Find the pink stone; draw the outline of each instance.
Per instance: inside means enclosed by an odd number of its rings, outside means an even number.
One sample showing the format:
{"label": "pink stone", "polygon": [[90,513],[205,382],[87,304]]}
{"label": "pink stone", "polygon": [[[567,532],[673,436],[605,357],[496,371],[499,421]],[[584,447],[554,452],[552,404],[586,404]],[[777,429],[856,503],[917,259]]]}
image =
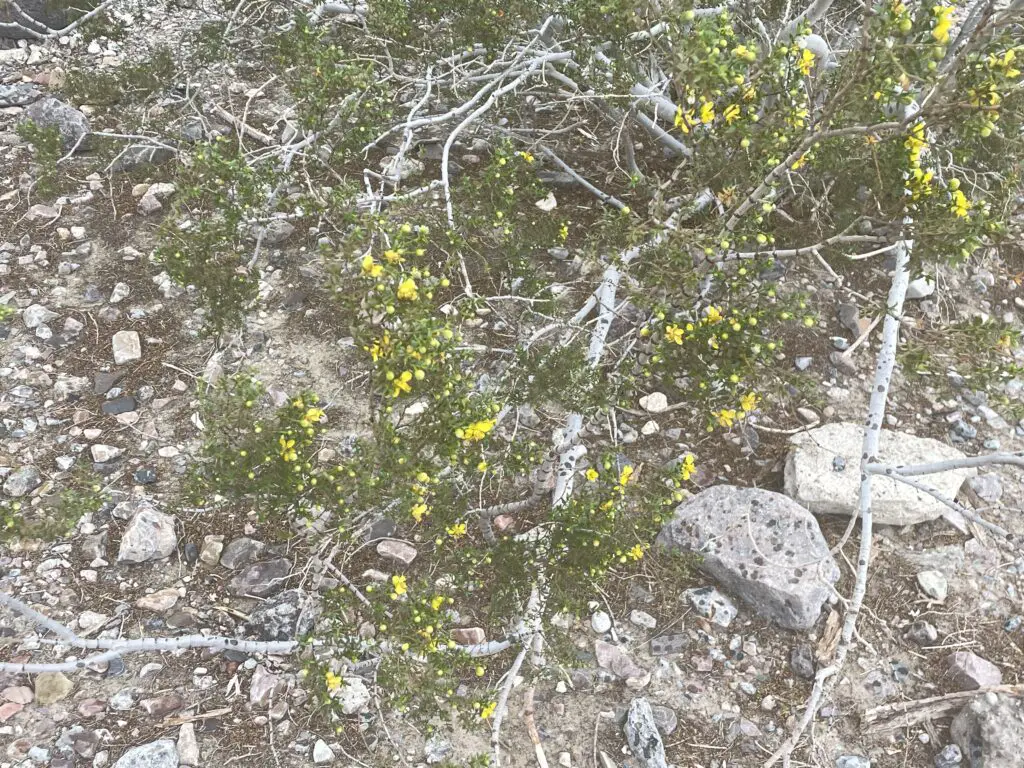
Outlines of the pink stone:
{"label": "pink stone", "polygon": [[15,702],[6,702],[0,706],[0,723],[4,723],[23,709],[23,705]]}
{"label": "pink stone", "polygon": [[29,703],[33,700],[34,696],[32,689],[27,686],[12,686],[6,688],[0,693],[0,697],[6,701],[12,702],[24,705]]}
{"label": "pink stone", "polygon": [[478,645],[486,642],[486,636],[484,630],[478,627],[470,628],[458,628],[452,630],[452,639],[460,645]]}

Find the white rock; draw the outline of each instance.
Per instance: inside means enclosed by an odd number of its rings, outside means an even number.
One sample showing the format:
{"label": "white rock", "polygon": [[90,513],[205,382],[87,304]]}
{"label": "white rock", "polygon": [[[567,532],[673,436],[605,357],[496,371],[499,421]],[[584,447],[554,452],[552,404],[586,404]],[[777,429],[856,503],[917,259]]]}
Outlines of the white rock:
{"label": "white rock", "polygon": [[113,358],[116,364],[122,364],[141,359],[142,354],[141,347],[141,341],[138,332],[124,330],[114,334],[112,341]]}
{"label": "white rock", "polygon": [[659,413],[665,411],[668,407],[668,403],[666,395],[660,392],[654,392],[640,398],[639,402],[641,407],[646,411],[650,413]]}
{"label": "white rock", "polygon": [[314,745],[312,755],[314,764],[326,764],[334,761],[335,755],[328,745],[321,739],[317,739]]}
{"label": "white rock", "polygon": [[612,626],[612,621],[609,615],[603,611],[595,611],[591,617],[591,626],[594,632],[601,634],[608,632]]}
{"label": "white rock", "polygon": [[176,604],[179,598],[177,590],[173,588],[166,588],[150,594],[145,595],[136,600],[135,604],[138,608],[155,612],[163,612],[168,610]]}
{"label": "white rock", "polygon": [[96,463],[104,463],[117,458],[123,453],[122,449],[115,446],[100,444],[95,444],[90,447],[90,452],[93,459]]}
{"label": "white rock", "polygon": [[629,618],[631,624],[648,629],[655,629],[657,625],[657,620],[649,614],[641,610],[635,609],[631,611]]}
{"label": "white rock", "polygon": [[131,292],[130,286],[126,283],[122,282],[118,282],[113,288],[108,303],[115,304],[119,303],[129,296]]}
{"label": "white rock", "polygon": [[83,630],[90,630],[102,625],[108,620],[108,616],[103,614],[91,611],[83,611],[78,620],[79,627]]}
{"label": "white rock", "polygon": [[192,768],[200,768],[200,754],[199,747],[195,732],[195,727],[193,723],[185,723],[180,727],[177,743],[177,749],[179,761],[181,766],[189,766]]}
{"label": "white rock", "polygon": [[917,578],[918,583],[922,591],[929,597],[936,601],[943,602],[948,595],[948,582],[944,574],[937,570],[926,570],[918,573]]}
{"label": "white rock", "polygon": [[60,315],[39,304],[32,304],[23,311],[22,316],[22,320],[26,328],[33,329],[57,319]]}
{"label": "white rock", "polygon": [[549,192],[547,196],[535,202],[535,206],[540,210],[545,212],[549,212],[553,210],[557,207],[557,201],[553,193]]}
{"label": "white rock", "polygon": [[924,277],[920,277],[910,282],[907,289],[906,298],[911,300],[922,299],[927,297],[934,293],[935,289],[935,283]]}

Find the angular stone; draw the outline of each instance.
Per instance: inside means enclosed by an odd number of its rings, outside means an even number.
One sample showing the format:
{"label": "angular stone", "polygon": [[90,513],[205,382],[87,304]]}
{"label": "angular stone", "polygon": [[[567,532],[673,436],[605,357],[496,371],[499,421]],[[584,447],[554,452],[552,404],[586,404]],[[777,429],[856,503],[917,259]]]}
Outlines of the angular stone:
{"label": "angular stone", "polygon": [[175,518],[159,511],[146,499],[136,502],[136,511],[126,527],[121,539],[117,561],[121,563],[139,563],[169,557],[176,550],[177,538],[175,531]]}
{"label": "angular stone", "polygon": [[650,704],[643,698],[636,698],[631,701],[624,729],[627,743],[633,755],[644,768],[668,768],[664,747]]}
{"label": "angular stone", "polygon": [[736,616],[738,612],[734,604],[728,597],[712,587],[691,588],[682,593],[681,598],[692,606],[698,614],[708,619],[717,625],[724,628],[728,627]]}
{"label": "angular stone", "polygon": [[0,707],[0,723],[5,723],[10,719],[23,710],[24,706],[23,704],[12,702],[5,702]]}
{"label": "angular stone", "polygon": [[65,152],[77,145],[79,150],[83,149],[85,142],[80,140],[90,132],[89,122],[82,112],[55,98],[47,96],[33,103],[26,108],[23,114],[24,121],[30,121],[40,128],[56,127],[61,139],[62,146]]}
{"label": "angular stone", "polygon": [[20,704],[28,704],[32,702],[34,695],[32,688],[25,686],[10,686],[0,692],[0,696],[3,700]]}
{"label": "angular stone", "polygon": [[997,503],[1001,498],[1003,490],[1000,478],[997,474],[991,473],[968,478],[965,486],[966,494],[974,506],[979,508]]}
{"label": "angular stone", "polygon": [[363,713],[367,710],[372,700],[372,695],[362,680],[358,678],[346,678],[341,686],[330,694],[332,699],[336,701],[345,715],[351,715]]}
{"label": "angular stone", "polygon": [[788,629],[806,630],[813,626],[839,575],[839,570],[813,516],[786,496],[761,489],[721,485],[705,490],[677,507],[673,519],[664,526],[657,539],[658,545],[703,555],[701,567],[732,593],[740,597],[761,615]]}
{"label": "angular stone", "polygon": [[639,403],[642,409],[650,413],[660,413],[665,411],[668,407],[668,403],[666,395],[660,392],[654,392],[640,398]]}
{"label": "angular stone", "polygon": [[679,653],[686,649],[691,643],[690,638],[684,634],[671,634],[653,638],[650,641],[650,651],[652,655],[659,656]]}
{"label": "angular stone", "polygon": [[129,749],[118,759],[112,768],[178,768],[179,764],[178,754],[174,741],[169,739],[163,739]]}
{"label": "angular stone", "polygon": [[335,755],[328,745],[322,739],[318,739],[314,744],[312,755],[313,763],[319,765],[329,763],[334,761]]}
{"label": "angular stone", "polygon": [[185,707],[185,701],[183,697],[176,693],[170,693],[158,697],[140,700],[140,705],[145,712],[153,717],[162,718]]}
{"label": "angular stone", "polygon": [[941,571],[935,570],[926,570],[917,573],[917,582],[922,591],[931,599],[941,602],[945,600],[948,595],[948,582],[945,576]]}
{"label": "angular stone", "polygon": [[[785,493],[815,514],[832,514],[850,516],[856,514],[860,481],[859,465],[863,439],[863,425],[850,423],[833,423],[793,436],[790,440],[792,446],[785,465]],[[919,523],[942,516],[947,508],[935,498],[905,484],[877,475],[872,482],[872,505],[875,524],[900,526]],[[964,454],[937,440],[881,430],[879,461],[896,466],[965,458]],[[975,475],[974,469],[957,469],[929,475],[928,483],[949,498],[954,498],[966,478]],[[835,457],[843,458],[843,471],[836,471]]]}
{"label": "angular stone", "polygon": [[250,595],[257,597],[267,597],[280,591],[284,586],[284,581],[288,577],[291,567],[290,561],[283,558],[276,559],[253,564],[234,577],[228,584],[228,590],[233,594],[241,596]]}
{"label": "angular stone", "polygon": [[40,705],[47,706],[67,697],[73,689],[74,683],[61,672],[45,672],[37,675],[35,682],[35,699]]}
{"label": "angular stone", "polygon": [[320,604],[317,598],[300,589],[290,589],[277,596],[264,602],[251,613],[248,625],[251,632],[261,640],[270,641],[280,641],[297,639],[311,632],[320,613]]}
{"label": "angular stone", "polygon": [[384,539],[379,542],[376,548],[379,555],[400,563],[407,565],[411,564],[417,555],[417,550],[411,545],[399,540],[393,539]]}
{"label": "angular stone", "polygon": [[249,702],[254,705],[263,706],[268,704],[272,698],[282,695],[287,689],[286,683],[279,677],[270,672],[261,664],[256,665],[250,683]]}
{"label": "angular stone", "polygon": [[644,611],[635,609],[630,612],[629,620],[633,625],[647,629],[652,630],[657,627],[657,619]]}
{"label": "angular stone", "polygon": [[792,650],[790,656],[790,666],[793,672],[799,677],[810,680],[814,678],[816,672],[814,654],[810,644],[802,643],[795,646]]}
{"label": "angular stone", "polygon": [[22,321],[27,329],[34,329],[42,325],[47,324],[59,318],[58,314],[39,304],[33,304],[23,310],[22,315]]}
{"label": "angular stone", "polygon": [[1006,694],[989,693],[972,699],[954,719],[950,728],[951,735],[961,750],[969,768],[1007,768],[1019,766],[1024,752],[1024,699]]}
{"label": "angular stone", "polygon": [[220,557],[220,564],[227,568],[234,570],[257,560],[264,550],[266,545],[262,542],[246,537],[241,537],[231,541],[224,549]]}
{"label": "angular stone", "polygon": [[635,662],[626,652],[624,648],[599,640],[595,644],[595,656],[599,666],[609,671],[628,683],[633,680],[636,687],[642,687],[650,681],[650,673]]}
{"label": "angular stone", "polygon": [[119,457],[124,452],[120,447],[103,444],[95,444],[90,447],[90,453],[95,463],[100,464],[109,462]]}
{"label": "angular stone", "polygon": [[17,469],[10,474],[4,482],[3,487],[4,493],[14,498],[22,497],[30,493],[38,487],[42,482],[42,477],[39,471],[33,466],[25,466]]}
{"label": "angular stone", "polygon": [[457,644],[466,646],[483,644],[486,640],[486,635],[484,629],[476,627],[470,628],[457,628],[452,630],[452,638]]}
{"label": "angular stone", "polygon": [[221,554],[224,548],[223,539],[225,537],[218,535],[208,535],[204,537],[204,542],[199,554],[199,560],[205,564],[212,567],[217,565]]}
{"label": "angular stone", "polygon": [[177,742],[177,749],[179,761],[181,766],[188,766],[192,768],[200,768],[200,751],[195,731],[195,727],[193,723],[185,723],[180,727]]}
{"label": "angular stone", "polygon": [[980,688],[1000,685],[1002,681],[1002,673],[998,667],[985,659],[973,653],[965,651],[957,651],[947,656],[948,675],[951,680],[958,690],[975,690]]}
{"label": "angular stone", "polygon": [[138,332],[124,330],[115,333],[112,339],[112,349],[114,362],[119,365],[141,359],[142,355],[141,346],[141,342]]}

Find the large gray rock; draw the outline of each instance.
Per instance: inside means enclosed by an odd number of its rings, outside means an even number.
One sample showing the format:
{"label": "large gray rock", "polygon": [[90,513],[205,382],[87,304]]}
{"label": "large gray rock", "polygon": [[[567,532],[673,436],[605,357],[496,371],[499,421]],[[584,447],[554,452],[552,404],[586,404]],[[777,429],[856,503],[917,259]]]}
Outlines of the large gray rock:
{"label": "large gray rock", "polygon": [[176,550],[175,517],[159,512],[148,500],[140,500],[135,505],[136,509],[122,536],[118,556],[118,563],[139,563],[168,557]]}
{"label": "large gray rock", "polygon": [[631,701],[624,729],[628,745],[634,756],[644,768],[668,768],[663,742],[660,734],[650,705],[645,698],[636,698]]}
{"label": "large gray rock", "polygon": [[45,97],[28,106],[25,110],[23,116],[24,120],[33,122],[37,126],[41,128],[56,127],[60,136],[63,147],[65,151],[69,150],[77,144],[80,150],[84,148],[85,141],[78,142],[91,131],[87,118],[83,113],[67,104],[53,97]]}
{"label": "large gray rock", "polygon": [[268,597],[282,590],[291,568],[291,562],[283,557],[267,561],[256,563],[248,567],[235,576],[228,584],[228,591],[235,595],[242,596]]}
{"label": "large gray rock", "polygon": [[701,568],[763,616],[788,629],[804,630],[813,626],[840,573],[814,517],[806,510],[784,495],[760,489],[720,485],[705,490],[677,507],[673,519],[664,526],[656,541],[662,546],[703,555]]}
{"label": "large gray rock", "polygon": [[[785,465],[785,492],[815,514],[856,515],[860,482],[860,462],[864,429],[862,425],[850,423],[833,423],[793,436],[790,440],[792,447]],[[872,502],[873,520],[877,524],[902,526],[937,519],[948,509],[936,499],[903,483],[878,475],[872,482]],[[961,452],[937,440],[881,430],[879,460],[896,466],[965,458]],[[974,469],[957,469],[927,476],[927,483],[952,500],[965,480],[974,474]]]}
{"label": "large gray rock", "polygon": [[8,475],[3,485],[3,491],[8,495],[14,497],[23,497],[39,486],[42,482],[42,477],[39,471],[33,466],[25,466],[17,469]]}
{"label": "large gray rock", "polygon": [[169,739],[161,739],[128,750],[118,759],[112,768],[178,768],[179,760],[175,742]]}
{"label": "large gray rock", "polygon": [[973,768],[1008,768],[1020,765],[1024,751],[1024,699],[1006,694],[989,693],[971,700],[953,720],[950,731],[954,740],[961,749],[966,766]]}
{"label": "large gray rock", "polygon": [[[25,106],[34,102],[43,97],[42,93],[31,84],[18,83],[11,85],[0,85],[0,107],[10,107]],[[3,12],[2,7],[0,7],[0,16]]]}
{"label": "large gray rock", "polygon": [[290,589],[273,598],[261,603],[250,615],[248,624],[250,631],[262,640],[271,641],[279,641],[296,639],[311,632],[320,613],[319,600],[300,589]]}

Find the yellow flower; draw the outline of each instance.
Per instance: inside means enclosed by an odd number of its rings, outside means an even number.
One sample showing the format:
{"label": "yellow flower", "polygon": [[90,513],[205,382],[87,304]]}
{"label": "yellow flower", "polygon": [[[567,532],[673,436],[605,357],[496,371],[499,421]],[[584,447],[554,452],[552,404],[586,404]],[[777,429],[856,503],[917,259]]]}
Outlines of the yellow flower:
{"label": "yellow flower", "polygon": [[954,8],[950,6],[937,5],[932,8],[935,18],[935,24],[931,33],[934,39],[941,44],[945,44],[949,42],[951,28],[953,23],[952,18]]}
{"label": "yellow flower", "polygon": [[405,371],[399,376],[394,378],[391,383],[393,387],[392,397],[398,397],[401,393],[411,391],[411,387],[409,383],[413,378],[413,373],[409,371]]}
{"label": "yellow flower", "polygon": [[967,217],[971,204],[964,194],[961,189],[956,189],[953,193],[953,204],[951,208],[952,212],[958,217]]}
{"label": "yellow flower", "polygon": [[438,611],[444,603],[445,599],[443,596],[439,595],[432,598],[431,602],[431,606],[434,611]]}
{"label": "yellow flower", "polygon": [[375,278],[381,275],[383,271],[383,267],[375,262],[375,261],[371,255],[367,254],[361,259],[361,266],[363,274],[373,278]]}
{"label": "yellow flower", "polygon": [[341,686],[343,681],[340,675],[335,674],[329,671],[325,672],[325,680],[328,691],[332,692],[338,690]]}
{"label": "yellow flower", "polygon": [[462,522],[446,528],[446,531],[451,538],[459,539],[463,537],[467,534],[467,527],[466,523]]}
{"label": "yellow flower", "polygon": [[279,436],[279,445],[281,458],[286,462],[297,460],[297,453],[294,448],[296,440],[292,439],[287,439],[283,436]]}
{"label": "yellow flower", "polygon": [[695,460],[692,454],[687,454],[684,458],[682,463],[680,466],[680,474],[683,481],[688,481],[695,472],[696,471]]}
{"label": "yellow flower", "polygon": [[394,594],[398,596],[406,595],[407,591],[407,583],[405,575],[393,575],[391,579],[393,587]]}
{"label": "yellow flower", "polygon": [[733,409],[723,409],[715,414],[718,424],[725,428],[731,428],[737,419],[737,412]]}
{"label": "yellow flower", "polygon": [[490,718],[493,714],[497,706],[496,702],[491,702],[484,706],[480,713],[480,719],[483,720]]}
{"label": "yellow flower", "polygon": [[424,503],[420,503],[413,506],[411,510],[411,515],[417,523],[420,523],[425,516],[429,515],[429,507]]}
{"label": "yellow flower", "polygon": [[394,264],[403,263],[403,258],[399,251],[389,249],[384,252],[384,257],[387,262]]}
{"label": "yellow flower", "polygon": [[691,109],[684,110],[680,105],[677,109],[675,117],[675,126],[680,129],[682,133],[687,134],[690,132],[690,128],[696,123],[696,117],[694,111]]}
{"label": "yellow flower", "polygon": [[668,341],[678,345],[682,345],[684,338],[684,333],[682,328],[674,324],[668,325],[665,330],[665,335]]}
{"label": "yellow flower", "polygon": [[529,164],[534,162],[534,157],[531,153],[526,151],[522,151],[517,153],[525,162]]}
{"label": "yellow flower", "polygon": [[317,408],[309,408],[300,421],[300,425],[307,428],[316,423],[320,422],[324,415],[324,410]]}
{"label": "yellow flower", "polygon": [[732,51],[732,54],[737,58],[747,61],[754,61],[756,58],[756,52],[751,50],[744,45],[740,44],[735,47]]}
{"label": "yellow flower", "polygon": [[623,486],[627,485],[634,473],[634,469],[631,465],[627,465],[622,468],[619,479],[619,484]]}
{"label": "yellow flower", "polygon": [[588,481],[595,481],[599,478],[599,473],[592,467],[591,467],[586,470],[585,475]]}
{"label": "yellow flower", "polygon": [[714,105],[709,102],[702,102],[700,113],[700,120],[702,124],[709,124],[715,119],[715,114]]}
{"label": "yellow flower", "polygon": [[723,115],[728,125],[740,118],[740,107],[736,104],[731,104],[724,109]]}
{"label": "yellow flower", "polygon": [[807,158],[807,153],[803,153],[791,166],[791,170],[797,170],[803,166],[806,162]]}
{"label": "yellow flower", "polygon": [[754,410],[757,405],[759,398],[756,393],[751,392],[743,396],[740,401],[740,407],[744,413],[748,413]]}
{"label": "yellow flower", "polygon": [[476,422],[462,429],[456,429],[456,436],[467,441],[477,441],[481,440],[493,429],[496,424],[496,419],[489,419]]}
{"label": "yellow flower", "polygon": [[720,322],[723,318],[721,311],[717,307],[709,306],[706,311],[705,316],[706,323],[712,324]]}
{"label": "yellow flower", "polygon": [[814,65],[815,59],[815,54],[807,48],[802,48],[800,56],[797,65],[803,75],[809,75]]}
{"label": "yellow flower", "polygon": [[399,285],[397,291],[397,297],[402,300],[414,300],[418,299],[418,294],[416,282],[413,278],[407,276]]}
{"label": "yellow flower", "polygon": [[641,545],[637,544],[632,547],[627,553],[629,557],[636,561],[642,559],[644,553],[644,549]]}

